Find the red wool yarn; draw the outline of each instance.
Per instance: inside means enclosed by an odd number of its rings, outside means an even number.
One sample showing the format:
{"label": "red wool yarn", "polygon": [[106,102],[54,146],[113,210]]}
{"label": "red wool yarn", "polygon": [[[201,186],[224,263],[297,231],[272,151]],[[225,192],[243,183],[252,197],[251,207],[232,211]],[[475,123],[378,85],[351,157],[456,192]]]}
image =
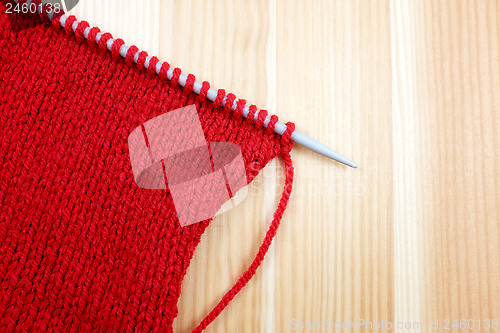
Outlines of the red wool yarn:
{"label": "red wool yarn", "polygon": [[211,220],[180,227],[170,191],[145,190],[135,184],[126,141],[131,131],[146,121],[166,112],[192,104],[196,105],[206,140],[210,142],[231,142],[240,145],[248,181],[252,181],[268,162],[279,156],[284,160],[286,173],[284,190],[270,227],[252,264],[194,331],[200,332],[210,324],[252,277],[262,261],[278,228],[292,189],[293,167],[290,155],[293,124],[289,123],[283,137],[272,132],[278,118],[272,117],[267,129],[263,125],[265,111],[260,112],[256,123],[253,118],[257,111],[255,106],[250,107],[250,120],[240,116],[246,102],[239,100],[235,111],[223,106],[224,97],[232,102],[236,98],[220,89],[215,103],[206,98],[209,84],[205,81],[199,95],[193,92],[194,76],[190,75],[184,87],[178,84],[180,70],[175,68],[172,80],[167,79],[168,63],[163,63],[158,76],[155,69],[159,59],[150,57],[149,68],[145,68],[147,54],[132,46],[124,59],[118,55],[124,41],[117,39],[109,52],[105,43],[113,36],[104,33],[98,43],[94,40],[99,28],[86,29],[88,24],[69,17],[62,28],[58,17],[50,23],[46,15],[5,13],[6,1],[0,3],[0,226],[0,331],[56,332],[146,332],[153,331],[172,332],[182,280],[201,236]]}

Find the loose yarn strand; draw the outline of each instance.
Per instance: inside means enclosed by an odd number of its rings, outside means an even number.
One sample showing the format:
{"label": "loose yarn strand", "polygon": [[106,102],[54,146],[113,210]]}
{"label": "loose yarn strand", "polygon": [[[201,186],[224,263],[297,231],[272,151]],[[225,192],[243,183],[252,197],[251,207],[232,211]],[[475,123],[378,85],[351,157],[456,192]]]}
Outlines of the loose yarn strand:
{"label": "loose yarn strand", "polygon": [[262,243],[253,261],[249,267],[240,277],[231,289],[227,292],[213,309],[192,332],[197,333],[202,332],[211,322],[215,320],[218,316],[228,305],[232,299],[236,296],[255,274],[257,269],[261,264],[277,232],[281,220],[288,203],[292,191],[294,171],[293,163],[290,155],[290,151],[286,150],[279,155],[284,159],[285,171],[285,182],[281,198],[270,226]]}

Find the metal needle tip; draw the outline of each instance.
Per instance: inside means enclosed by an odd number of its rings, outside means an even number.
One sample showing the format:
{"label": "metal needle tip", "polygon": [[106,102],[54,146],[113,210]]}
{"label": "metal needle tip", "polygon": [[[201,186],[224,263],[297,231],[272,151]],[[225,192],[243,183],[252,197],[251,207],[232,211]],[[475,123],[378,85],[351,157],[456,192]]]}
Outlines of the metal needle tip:
{"label": "metal needle tip", "polygon": [[[358,167],[355,163],[324,145],[308,136],[296,130],[295,129],[291,136],[291,140],[297,143],[318,153],[333,159],[337,161],[353,168],[357,168]],[[280,135],[284,134],[287,128],[287,126],[283,123],[278,121],[275,125],[274,132]],[[209,89],[207,96],[210,100],[215,100],[217,93],[215,90]],[[247,105],[243,110],[243,116],[247,117],[249,113],[249,108]],[[268,114],[264,122],[264,127],[268,125],[271,119]],[[233,104],[233,110],[236,110],[237,106],[237,101],[235,100]],[[258,117],[258,111],[254,116],[255,121]],[[196,83],[195,84],[195,88],[197,88]],[[178,82],[181,82],[180,78]]]}
{"label": "metal needle tip", "polygon": [[353,168],[359,167],[353,162],[340,154],[336,152],[319,142],[300,132],[296,130],[291,134],[291,139],[295,142],[304,146],[318,153],[333,159],[337,161]]}

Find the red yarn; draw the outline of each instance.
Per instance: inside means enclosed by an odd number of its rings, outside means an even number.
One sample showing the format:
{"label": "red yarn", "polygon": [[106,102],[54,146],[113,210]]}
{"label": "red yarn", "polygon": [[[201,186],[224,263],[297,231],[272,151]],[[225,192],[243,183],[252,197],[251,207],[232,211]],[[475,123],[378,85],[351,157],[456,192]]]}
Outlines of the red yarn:
{"label": "red yarn", "polygon": [[202,87],[199,94],[198,99],[198,100],[203,101],[207,98],[207,94],[209,89],[210,89],[210,83],[206,81],[205,80],[202,84]]}
{"label": "red yarn", "polygon": [[116,59],[120,56],[119,53],[121,46],[125,45],[124,44],[124,42],[122,39],[118,38],[119,39],[115,39],[112,45],[111,52],[112,56]]}
{"label": "red yarn", "polygon": [[142,51],[140,52],[139,53],[137,63],[137,67],[142,70],[143,68],[144,70],[144,65],[146,61],[147,56],[148,58],[148,53],[146,51]]}
{"label": "red yarn", "polygon": [[223,100],[226,94],[224,89],[218,89],[217,92],[217,96],[214,102],[214,104],[218,107],[222,106]]}
{"label": "red yarn", "polygon": [[271,115],[270,118],[270,120],[267,126],[267,131],[269,132],[273,132],[275,128],[276,123],[279,121],[278,117],[275,115]]}
{"label": "red yarn", "polygon": [[227,111],[232,112],[233,112],[233,108],[234,102],[236,98],[235,94],[229,93],[226,96],[226,101],[224,106]]}
{"label": "red yarn", "polygon": [[247,116],[247,121],[252,123],[256,120],[254,120],[256,112],[257,112],[257,107],[254,105],[250,105],[249,110],[249,112]]}
{"label": "red yarn", "polygon": [[133,46],[130,46],[127,52],[125,59],[125,63],[129,66],[133,66],[134,62],[134,57],[135,55],[139,50],[137,46],[131,45]]}
{"label": "red yarn", "polygon": [[186,81],[186,83],[184,87],[184,93],[188,94],[192,92],[193,90],[194,83],[196,80],[195,76],[192,74],[188,74]]}
{"label": "red yarn", "polygon": [[150,60],[148,66],[147,72],[151,75],[155,75],[156,73],[156,66],[159,61],[159,60],[156,56],[152,56]]}
{"label": "red yarn", "polygon": [[107,50],[107,44],[108,40],[112,39],[113,38],[111,33],[107,33],[107,32],[102,34],[98,42],[98,45],[101,50]]}
{"label": "red yarn", "polygon": [[75,30],[75,34],[78,40],[81,41],[84,39],[84,33],[85,29],[89,27],[89,23],[86,21],[81,21],[78,25],[77,29]]}
{"label": "red yarn", "polygon": [[[5,2],[0,2],[0,85],[3,92],[0,99],[0,241],[0,331],[58,331],[103,331],[172,332],[182,280],[201,236],[211,219],[185,227],[179,225],[170,191],[141,190],[134,182],[128,153],[127,138],[132,130],[147,120],[180,107],[196,103],[206,140],[213,142],[232,142],[240,145],[249,183],[272,158],[280,156],[285,160],[286,178],[282,196],[267,234],[252,264],[194,331],[201,331],[220,313],[251,278],[262,261],[275,235],[290,195],[293,178],[293,167],[289,152],[292,146],[290,136],[295,126],[289,123],[282,138],[271,131],[277,118],[272,117],[267,131],[262,125],[266,111],[260,110],[258,123],[240,118],[245,102],[239,99],[236,112],[221,106],[226,94],[221,88],[214,103],[205,98],[210,85],[204,81],[200,95],[193,92],[194,76],[188,76],[186,88],[179,86],[180,69],[175,69],[171,81],[167,80],[168,63],[163,63],[159,75],[154,75],[158,59],[150,58],[148,70],[142,70],[148,53],[140,51],[136,65],[133,60],[139,49],[131,45],[125,59],[118,57],[122,40],[114,41],[111,53],[106,46],[111,34],[103,34],[98,44],[95,40],[99,28],[90,28],[88,42],[82,38],[88,24],[80,23],[73,34],[72,19],[61,27],[57,18],[52,24],[39,17],[20,13],[5,14]],[[258,108],[251,106],[249,117],[253,117]],[[227,99],[231,106],[236,97],[230,94]],[[10,21],[21,29],[13,30]]]}
{"label": "red yarn", "polygon": [[179,78],[181,73],[181,69],[179,68],[175,68],[173,71],[173,76],[172,74],[171,82],[173,86],[177,86],[178,84]]}
{"label": "red yarn", "polygon": [[159,75],[160,79],[165,80],[167,80],[167,73],[170,67],[169,63],[164,61],[161,67]]}
{"label": "red yarn", "polygon": [[238,99],[237,104],[237,106],[235,112],[238,116],[242,117],[243,115],[243,111],[245,107],[246,103],[246,100],[242,99]]}
{"label": "red yarn", "polygon": [[285,151],[281,155],[285,163],[285,184],[282,195],[273,219],[264,239],[253,261],[249,267],[240,277],[234,286],[225,294],[221,300],[193,331],[194,332],[201,332],[213,321],[235,296],[248,282],[253,277],[264,258],[270,246],[280,224],[281,219],[287,206],[292,189],[294,170],[292,161],[289,152]]}
{"label": "red yarn", "polygon": [[268,114],[267,110],[261,109],[258,114],[258,116],[256,120],[255,121],[257,125],[264,127],[264,122],[266,119],[268,115]]}
{"label": "red yarn", "polygon": [[[95,46],[96,44],[96,37],[99,32],[100,34],[100,29],[97,27],[92,27],[89,31],[88,38],[88,42],[91,46]],[[52,24],[56,27],[54,28],[58,28],[59,24]],[[54,20],[53,21],[54,23]]]}
{"label": "red yarn", "polygon": [[74,15],[70,15],[66,20],[65,23],[64,28],[67,33],[71,33],[73,32],[72,27],[73,23],[76,21],[76,17]]}

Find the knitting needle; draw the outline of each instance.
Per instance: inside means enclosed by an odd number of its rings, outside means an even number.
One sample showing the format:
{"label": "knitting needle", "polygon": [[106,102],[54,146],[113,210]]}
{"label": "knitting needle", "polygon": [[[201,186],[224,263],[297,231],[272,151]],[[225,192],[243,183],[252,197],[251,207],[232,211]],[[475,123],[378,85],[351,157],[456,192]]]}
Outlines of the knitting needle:
{"label": "knitting needle", "polygon": [[[291,136],[291,140],[307,148],[327,157],[354,168],[358,168],[356,164],[350,160],[338,153],[323,144],[296,130],[295,129]],[[283,135],[286,130],[286,125],[281,122],[276,122],[274,130],[278,135]],[[207,93],[207,98],[213,101],[215,101],[218,92],[214,89],[210,88]],[[200,92],[202,85],[199,81],[195,81],[193,89],[196,93]],[[188,77],[182,74],[179,78],[179,84],[184,86]],[[248,116],[249,111],[249,107],[245,106],[243,110],[243,114],[245,118]],[[270,116],[267,116],[264,122],[264,126],[267,126],[270,121]],[[237,106],[237,100],[235,100],[231,109],[236,110]],[[255,121],[258,117],[258,110],[254,117]],[[226,100],[225,98],[222,103],[225,104]],[[169,74],[167,73],[167,78]]]}
{"label": "knitting needle", "polygon": [[[356,164],[345,157],[319,142],[296,130],[291,135],[291,140],[318,153],[354,168],[358,168]],[[286,130],[286,125],[281,122],[276,122],[274,131],[279,135],[283,135]],[[218,92],[214,89],[210,88],[207,93],[207,98],[212,101],[215,101]],[[198,81],[195,81],[193,87],[193,91],[198,94],[200,93],[202,87],[202,83]],[[127,45],[122,45],[118,53],[125,58],[129,48]],[[181,86],[185,86],[187,79],[186,75],[181,73],[178,82]],[[157,64],[155,69],[157,74],[159,74],[163,64],[160,60]],[[170,68],[167,72],[167,78],[170,80],[173,76],[174,69]],[[107,48],[111,51],[114,39],[109,39],[107,42]],[[60,22],[63,27],[68,16],[64,15],[60,17]],[[149,55],[144,64],[144,68],[148,69],[151,58]],[[249,109],[247,105],[243,110],[244,117],[248,117]],[[84,34],[87,39],[91,28],[86,28]],[[267,116],[264,122],[266,128],[270,120],[270,116]],[[231,109],[236,110],[238,100],[235,100]],[[134,63],[138,61],[139,50],[134,57]],[[75,21],[72,28],[75,31],[79,23]],[[98,33],[96,36],[96,41],[98,42],[102,34]],[[257,111],[254,117],[255,121],[258,117],[259,111]],[[223,105],[226,103],[226,98],[224,98]],[[51,18],[52,14],[48,16]]]}
{"label": "knitting needle", "polygon": [[316,152],[353,168],[359,167],[355,163],[338,153],[321,143],[300,132],[296,130],[292,133],[291,138],[292,140]]}
{"label": "knitting needle", "polygon": [[61,0],[61,2],[64,12],[67,13],[68,12],[67,9],[66,5],[65,0]]}

